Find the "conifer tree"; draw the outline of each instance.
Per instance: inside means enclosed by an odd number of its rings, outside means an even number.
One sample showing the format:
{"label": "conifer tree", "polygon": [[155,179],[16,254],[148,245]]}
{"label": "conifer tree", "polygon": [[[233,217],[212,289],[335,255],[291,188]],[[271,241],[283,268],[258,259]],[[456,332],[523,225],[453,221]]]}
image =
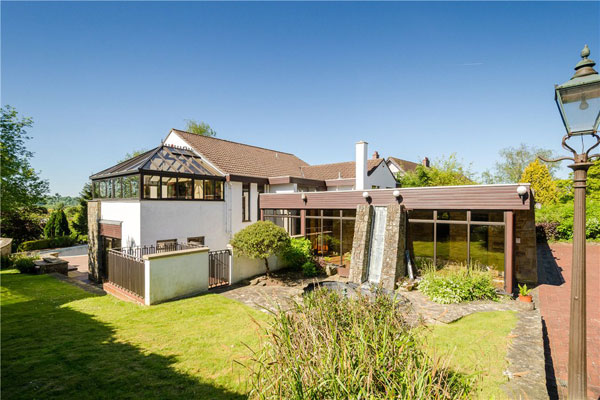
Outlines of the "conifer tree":
{"label": "conifer tree", "polygon": [[535,195],[535,201],[542,204],[555,204],[558,200],[558,189],[556,183],[552,178],[547,166],[541,163],[536,159],[527,166],[524,170],[521,177],[520,182],[526,183],[530,183]]}

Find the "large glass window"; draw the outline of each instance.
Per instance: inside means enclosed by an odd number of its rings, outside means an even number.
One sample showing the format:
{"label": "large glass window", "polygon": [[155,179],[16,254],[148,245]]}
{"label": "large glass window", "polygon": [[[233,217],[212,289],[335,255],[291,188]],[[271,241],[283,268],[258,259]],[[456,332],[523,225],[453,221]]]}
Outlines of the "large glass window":
{"label": "large glass window", "polygon": [[160,198],[160,176],[150,175],[144,175],[144,180],[143,184],[144,188],[144,199],[156,199]]}
{"label": "large glass window", "polygon": [[177,198],[182,199],[192,199],[193,193],[193,180],[190,178],[186,178],[180,177],[176,179],[178,179],[177,186]]}
{"label": "large glass window", "polygon": [[200,180],[196,179],[194,181],[194,199],[200,199],[198,200],[204,199],[204,180]]}
{"label": "large glass window", "polygon": [[223,200],[224,196],[224,192],[223,189],[224,185],[223,181],[213,181],[214,183],[215,192],[214,199],[217,200]]}
{"label": "large glass window", "polygon": [[204,199],[207,200],[214,200],[215,198],[215,188],[214,181],[212,180],[205,180],[204,183]]}
{"label": "large glass window", "polygon": [[434,223],[409,223],[409,232],[412,242],[414,257],[418,259],[434,260]]}
{"label": "large glass window", "polygon": [[248,183],[243,183],[242,190],[242,221],[249,221],[250,219],[250,184]]}
{"label": "large glass window", "polygon": [[122,178],[120,177],[118,177],[113,179],[114,195],[115,198],[121,198],[123,197],[122,182]]}
{"label": "large glass window", "polygon": [[495,271],[495,280],[498,287],[503,287],[505,262],[505,236],[504,213],[500,211],[464,211],[442,210],[435,211],[423,210],[410,210],[409,215],[409,237],[412,242],[415,259],[429,259],[440,265],[447,262],[458,263],[465,263],[469,262],[488,267]]}
{"label": "large glass window", "polygon": [[177,199],[177,177],[168,177],[162,176],[161,195],[161,199]]}

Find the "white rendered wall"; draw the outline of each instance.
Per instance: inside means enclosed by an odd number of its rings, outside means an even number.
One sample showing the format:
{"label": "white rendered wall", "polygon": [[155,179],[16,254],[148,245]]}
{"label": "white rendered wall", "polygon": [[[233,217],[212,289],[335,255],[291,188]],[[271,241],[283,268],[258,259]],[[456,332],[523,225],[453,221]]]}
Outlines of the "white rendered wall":
{"label": "white rendered wall", "polygon": [[133,200],[129,201],[100,201],[101,213],[101,219],[117,221],[121,221],[122,236],[121,245],[125,247],[137,246],[141,244],[140,213],[141,203],[137,200]]}
{"label": "white rendered wall", "polygon": [[395,175],[400,171],[401,171],[397,166],[392,163],[389,163],[388,168],[389,166],[390,171]]}
{"label": "white rendered wall", "polygon": [[367,178],[365,190],[371,189],[373,185],[378,186],[382,189],[387,188],[396,188],[396,181],[393,175],[385,162],[382,162]]}
{"label": "white rendered wall", "polygon": [[215,250],[224,249],[229,241],[229,236],[226,230],[226,201],[186,201],[164,200],[147,200],[141,202],[141,245],[156,245],[156,240],[164,240],[175,239],[179,242],[186,243],[188,237],[205,236],[205,245]]}
{"label": "white rendered wall", "polygon": [[145,256],[145,304],[150,305],[176,298],[187,296],[203,292],[208,290],[209,265],[208,250],[206,247],[201,249],[197,249],[174,252],[163,253]]}
{"label": "white rendered wall", "polygon": [[270,185],[269,189],[269,193],[292,193],[297,191],[297,185],[294,183],[287,183],[289,184],[284,184]]}
{"label": "white rendered wall", "polygon": [[[233,258],[233,262],[231,270],[231,284],[237,283],[244,279],[250,278],[257,275],[265,274],[266,270],[264,260],[260,259],[251,259],[244,257],[239,257],[234,254]],[[283,267],[282,263],[280,263],[277,256],[273,256],[269,258],[269,267],[270,271],[275,271]]]}
{"label": "white rendered wall", "polygon": [[367,161],[368,143],[363,141],[358,141],[355,146],[355,186],[356,190],[361,190],[369,188],[367,180]]}
{"label": "white rendered wall", "polygon": [[354,187],[350,185],[351,186],[331,186],[327,187],[327,191],[344,191],[353,190],[354,188]]}

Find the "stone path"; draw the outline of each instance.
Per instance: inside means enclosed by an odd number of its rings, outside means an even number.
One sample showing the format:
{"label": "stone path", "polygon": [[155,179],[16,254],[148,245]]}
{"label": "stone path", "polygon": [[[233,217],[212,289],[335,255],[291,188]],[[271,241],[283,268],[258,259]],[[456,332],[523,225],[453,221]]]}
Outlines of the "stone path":
{"label": "stone path", "polygon": [[[570,303],[571,265],[572,245],[567,243],[554,244],[538,246],[538,273],[542,284],[539,288],[539,305],[546,333],[546,368],[550,395],[554,398],[566,398],[568,374],[568,347]],[[588,384],[588,399],[600,399],[600,244],[587,244],[587,362]]]}

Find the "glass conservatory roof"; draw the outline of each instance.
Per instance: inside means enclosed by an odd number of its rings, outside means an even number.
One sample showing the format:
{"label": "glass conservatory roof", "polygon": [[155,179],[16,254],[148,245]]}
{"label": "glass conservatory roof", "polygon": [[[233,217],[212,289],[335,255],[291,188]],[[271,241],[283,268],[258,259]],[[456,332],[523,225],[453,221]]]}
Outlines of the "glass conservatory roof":
{"label": "glass conservatory roof", "polygon": [[92,179],[97,179],[143,172],[166,172],[207,176],[220,176],[214,171],[198,156],[189,148],[162,145],[158,147],[95,174],[90,177]]}

